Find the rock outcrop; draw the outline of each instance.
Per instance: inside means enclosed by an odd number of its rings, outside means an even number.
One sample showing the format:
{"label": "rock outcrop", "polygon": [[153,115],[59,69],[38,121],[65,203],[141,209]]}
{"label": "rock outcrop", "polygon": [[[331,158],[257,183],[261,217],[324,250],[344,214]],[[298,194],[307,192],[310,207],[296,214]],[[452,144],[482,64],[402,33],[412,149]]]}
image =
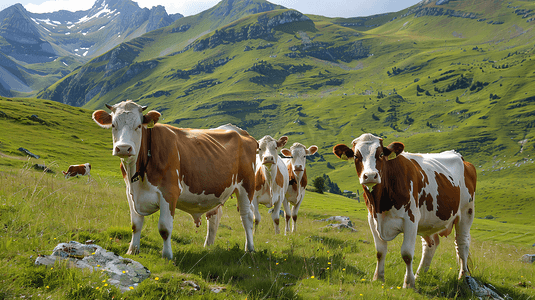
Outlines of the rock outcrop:
{"label": "rock outcrop", "polygon": [[135,287],[150,276],[151,272],[140,263],[128,258],[124,258],[106,250],[99,246],[91,243],[82,244],[74,241],[58,244],[54,249],[52,255],[48,256],[40,256],[35,260],[35,265],[41,265],[54,266],[58,260],[64,263],[69,267],[87,269],[91,271],[104,271],[109,277],[109,284],[116,286],[123,292]]}

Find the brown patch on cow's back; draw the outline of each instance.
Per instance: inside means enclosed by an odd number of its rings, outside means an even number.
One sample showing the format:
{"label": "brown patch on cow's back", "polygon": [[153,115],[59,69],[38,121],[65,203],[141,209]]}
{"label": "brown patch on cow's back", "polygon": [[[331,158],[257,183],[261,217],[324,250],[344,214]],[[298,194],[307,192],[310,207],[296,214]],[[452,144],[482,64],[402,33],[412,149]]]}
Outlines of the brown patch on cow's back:
{"label": "brown patch on cow's back", "polygon": [[433,209],[433,197],[429,194],[428,194],[424,191],[423,191],[419,199],[418,206],[420,209],[425,202],[426,207],[428,211],[432,211]]}
{"label": "brown patch on cow's back", "polygon": [[[429,180],[427,174],[416,160],[410,158],[410,160],[416,169],[417,174],[421,174],[422,175],[417,177],[420,179],[419,182],[416,182],[413,184],[415,197],[418,201],[418,205],[419,209],[425,202],[428,212],[433,210],[433,197],[422,190],[429,184]],[[418,199],[418,194],[420,196]]]}
{"label": "brown patch on cow's back", "polygon": [[441,173],[435,172],[435,179],[437,183],[438,187],[437,189],[438,193],[437,198],[437,206],[436,215],[442,220],[446,220],[450,219],[452,215],[456,214],[458,210],[460,202],[460,187],[455,187],[449,178],[445,175]]}
{"label": "brown patch on cow's back", "polygon": [[[171,151],[160,150],[156,153],[153,145],[153,160],[163,161],[176,160],[180,178],[176,178],[188,186],[190,192],[196,194],[212,194],[216,197],[220,197],[225,190],[233,184],[233,179],[237,182],[244,181],[244,187],[250,191],[254,192],[254,184],[253,179],[255,175],[253,168],[257,144],[255,138],[241,136],[238,132],[223,130],[203,130],[181,129],[165,125],[153,127],[153,130],[159,128],[159,133],[170,132],[166,135],[174,134],[168,142],[164,136],[158,138],[155,131],[152,135],[164,144],[157,147],[168,147]],[[177,168],[171,167],[175,178]],[[168,166],[161,166],[163,170]]]}

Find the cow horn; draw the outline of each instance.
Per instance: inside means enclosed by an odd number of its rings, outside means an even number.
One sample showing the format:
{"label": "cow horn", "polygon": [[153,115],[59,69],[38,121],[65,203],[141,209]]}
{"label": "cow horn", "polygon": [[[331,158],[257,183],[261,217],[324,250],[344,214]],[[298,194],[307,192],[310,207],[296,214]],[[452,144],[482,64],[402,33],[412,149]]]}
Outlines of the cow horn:
{"label": "cow horn", "polygon": [[110,110],[112,110],[112,106],[108,105],[110,104],[105,104],[106,107]]}
{"label": "cow horn", "polygon": [[147,106],[143,106],[141,107],[142,111],[144,111],[149,107]]}

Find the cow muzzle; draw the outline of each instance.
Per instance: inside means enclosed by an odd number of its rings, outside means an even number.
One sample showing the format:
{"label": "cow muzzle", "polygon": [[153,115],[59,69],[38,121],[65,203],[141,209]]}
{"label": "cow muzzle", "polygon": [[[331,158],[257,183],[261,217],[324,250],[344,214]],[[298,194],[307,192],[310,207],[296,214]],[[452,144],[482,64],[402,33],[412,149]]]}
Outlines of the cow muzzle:
{"label": "cow muzzle", "polygon": [[263,165],[270,166],[274,164],[275,162],[275,160],[273,156],[264,156],[262,161]]}
{"label": "cow muzzle", "polygon": [[374,186],[381,183],[381,179],[378,173],[379,172],[365,172],[360,178],[360,182],[361,184],[366,186],[370,192],[371,192]]}
{"label": "cow muzzle", "polygon": [[294,168],[294,172],[303,172],[304,170],[302,166],[295,166]]}
{"label": "cow muzzle", "polygon": [[113,153],[114,156],[118,156],[122,158],[127,158],[132,156],[135,154],[132,146],[127,144],[120,144],[115,146]]}

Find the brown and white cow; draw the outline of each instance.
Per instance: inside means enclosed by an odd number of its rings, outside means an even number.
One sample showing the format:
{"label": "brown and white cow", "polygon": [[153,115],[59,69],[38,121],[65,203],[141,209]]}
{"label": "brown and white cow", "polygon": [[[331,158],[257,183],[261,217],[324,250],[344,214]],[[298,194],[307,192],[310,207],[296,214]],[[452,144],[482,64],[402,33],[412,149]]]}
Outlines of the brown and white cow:
{"label": "brown and white cow", "polygon": [[208,231],[204,246],[213,244],[220,217],[221,207],[231,195],[236,192],[240,214],[246,237],[245,246],[246,251],[254,251],[253,236],[253,215],[251,206],[255,185],[255,157],[258,144],[246,131],[225,129],[183,129],[157,123],[161,114],[153,110],[143,115],[145,108],[129,100],[108,107],[111,111],[111,115],[103,110],[93,112],[93,119],[103,128],[112,128],[113,146],[113,155],[121,157],[121,169],[126,185],[126,193],[129,204],[133,234],[127,255],[139,253],[141,231],[145,216],[160,210],[158,229],[163,240],[162,257],[172,259],[171,236],[175,209],[179,209],[191,214],[197,227],[201,222],[201,215],[206,213],[208,220]]}
{"label": "brown and white cow", "polygon": [[259,204],[263,204],[267,207],[273,207],[271,214],[276,234],[280,234],[279,223],[279,213],[289,182],[288,170],[282,160],[278,155],[278,149],[283,148],[289,138],[282,136],[278,141],[267,135],[258,141],[259,147],[256,159],[256,184],[253,202],[255,222],[255,233],[258,228],[261,218],[259,211]]}
{"label": "brown and white cow", "polygon": [[[459,279],[469,274],[467,263],[470,241],[470,228],[474,218],[474,199],[477,173],[474,166],[464,160],[460,154],[452,150],[440,153],[424,154],[402,152],[405,146],[397,141],[383,148],[382,139],[371,134],[364,134],[352,141],[351,148],[343,144],[336,145],[333,150],[336,156],[345,160],[353,158],[360,183],[363,187],[365,200],[368,210],[368,220],[374,238],[377,255],[377,263],[374,278],[384,280],[384,267],[387,250],[387,242],[392,240],[403,231],[404,236],[401,248],[401,255],[406,264],[406,271],[403,287],[415,287],[415,278],[412,267],[416,236],[422,236],[423,253],[416,277],[421,272],[427,271],[439,242],[439,236],[448,236],[455,225],[456,232],[455,243],[460,265]],[[395,153],[398,157],[388,160],[390,153]]]}
{"label": "brown and white cow", "polygon": [[[311,146],[307,149],[303,144],[295,143],[288,149],[282,149],[281,152],[285,157],[283,160],[288,170],[289,176],[289,186],[285,195],[285,200],[283,201],[283,205],[285,212],[286,223],[285,232],[290,232],[290,218],[293,218],[293,223],[292,232],[296,232],[296,224],[298,212],[303,199],[305,195],[305,189],[307,185],[306,162],[306,156],[314,155],[318,149],[316,145]],[[291,211],[289,203],[292,205]]]}
{"label": "brown and white cow", "polygon": [[82,176],[90,176],[91,165],[88,163],[84,163],[86,164],[76,165],[71,165],[69,166],[67,171],[62,171],[63,175],[64,175],[65,179],[67,179],[71,177]]}

